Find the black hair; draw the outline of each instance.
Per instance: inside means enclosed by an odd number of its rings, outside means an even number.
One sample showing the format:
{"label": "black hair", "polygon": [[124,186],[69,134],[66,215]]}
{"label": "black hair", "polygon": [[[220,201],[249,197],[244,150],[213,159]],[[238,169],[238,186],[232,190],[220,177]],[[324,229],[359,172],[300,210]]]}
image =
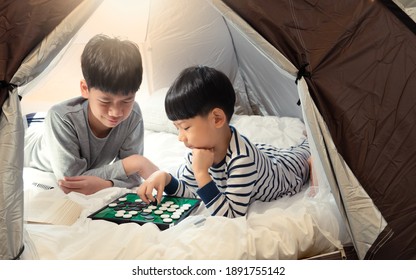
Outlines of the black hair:
{"label": "black hair", "polygon": [[126,95],[137,92],[141,84],[143,71],[141,57],[139,49],[137,45],[131,41],[127,40],[121,40],[117,38],[111,38],[102,34],[98,34],[91,38],[85,47],[81,56],[81,66],[83,75],[89,88],[95,88],[104,92],[108,92],[114,94],[121,94]]}
{"label": "black hair", "polygon": [[229,123],[234,112],[235,98],[235,92],[232,83],[226,75],[220,71],[206,66],[194,66],[185,69],[181,72],[169,89],[165,98],[165,110],[168,117],[172,121],[192,118],[196,116],[206,116],[213,108],[219,108],[223,110]]}

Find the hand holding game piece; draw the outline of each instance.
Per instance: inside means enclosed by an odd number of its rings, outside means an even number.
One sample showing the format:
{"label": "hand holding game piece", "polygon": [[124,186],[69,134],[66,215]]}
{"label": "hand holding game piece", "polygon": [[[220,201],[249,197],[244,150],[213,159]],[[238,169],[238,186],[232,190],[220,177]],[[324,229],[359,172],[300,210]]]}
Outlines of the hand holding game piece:
{"label": "hand holding game piece", "polygon": [[150,201],[149,205],[156,206],[159,204],[158,201],[157,197],[155,195],[154,197],[154,201]]}
{"label": "hand holding game piece", "polygon": [[[164,171],[159,170],[155,172],[140,185],[137,190],[137,194],[145,203],[149,204],[156,201],[156,204],[161,201],[164,191],[165,186],[170,182],[171,178],[170,174]],[[153,194],[156,189],[156,198]]]}

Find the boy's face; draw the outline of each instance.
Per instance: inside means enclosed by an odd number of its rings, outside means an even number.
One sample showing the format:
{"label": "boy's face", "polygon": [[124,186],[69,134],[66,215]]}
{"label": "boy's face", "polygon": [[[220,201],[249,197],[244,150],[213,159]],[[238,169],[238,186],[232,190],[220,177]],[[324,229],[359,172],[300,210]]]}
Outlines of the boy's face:
{"label": "boy's face", "polygon": [[[174,121],[173,123],[178,130],[178,139],[185,144],[185,146],[191,149],[216,149],[218,145],[222,145],[224,140],[224,127],[229,129],[227,119],[223,110],[215,108],[205,116],[198,116],[188,119]],[[228,146],[229,139],[226,140]]]}
{"label": "boy's face", "polygon": [[215,127],[212,120],[210,116],[206,117],[197,116],[189,119],[182,120],[178,120],[173,122],[178,130],[178,137],[179,141],[183,142],[185,146],[191,149],[195,148],[199,148],[210,149],[215,147],[216,132]]}
{"label": "boy's face", "polygon": [[89,88],[81,82],[82,97],[89,99],[89,122],[92,129],[102,130],[115,127],[123,121],[128,118],[132,110],[135,100],[135,92],[128,95],[114,94],[103,92],[95,88]]}

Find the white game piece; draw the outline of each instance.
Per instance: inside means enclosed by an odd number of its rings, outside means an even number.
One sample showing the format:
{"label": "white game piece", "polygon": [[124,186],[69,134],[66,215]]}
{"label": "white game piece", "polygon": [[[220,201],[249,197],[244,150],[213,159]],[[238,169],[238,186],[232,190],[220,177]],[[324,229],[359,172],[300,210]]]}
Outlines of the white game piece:
{"label": "white game piece", "polygon": [[171,216],[168,214],[162,214],[160,217],[163,219],[168,218]]}
{"label": "white game piece", "polygon": [[164,214],[163,213],[163,211],[161,210],[155,210],[154,213],[158,215]]}
{"label": "white game piece", "polygon": [[116,212],[115,217],[123,217],[124,213],[117,213]]}
{"label": "white game piece", "polygon": [[180,215],[176,214],[174,214],[170,217],[173,219],[179,219],[180,217]]}
{"label": "white game piece", "polygon": [[126,197],[122,197],[117,200],[121,201],[126,201],[128,199]]}
{"label": "white game piece", "polygon": [[164,217],[163,222],[167,223],[171,223],[173,220],[170,218],[165,218]]}
{"label": "white game piece", "polygon": [[172,215],[176,215],[180,216],[184,213],[183,212],[176,210],[178,211],[173,212]]}
{"label": "white game piece", "polygon": [[174,212],[177,210],[174,208],[167,208],[167,211],[170,212]]}
{"label": "white game piece", "polygon": [[166,201],[165,203],[169,205],[174,204],[174,202],[172,201]]}
{"label": "white game piece", "polygon": [[132,218],[132,215],[130,214],[125,214],[124,213],[123,218]]}
{"label": "white game piece", "polygon": [[117,203],[111,203],[107,206],[112,207],[116,207],[117,205]]}
{"label": "white game piece", "polygon": [[167,207],[163,206],[159,207],[159,210],[164,211],[168,210],[167,209]]}
{"label": "white game piece", "polygon": [[170,205],[170,208],[179,208],[179,205],[175,204]]}
{"label": "white game piece", "polygon": [[129,210],[129,214],[133,215],[137,215],[138,213],[139,212],[135,210],[131,210],[130,212]]}
{"label": "white game piece", "polygon": [[152,209],[147,208],[142,210],[144,213],[151,213],[152,211]]}
{"label": "white game piece", "polygon": [[136,202],[142,202],[142,199],[139,198],[134,201]]}
{"label": "white game piece", "polygon": [[150,205],[146,208],[153,210],[157,209],[157,207],[158,206]]}

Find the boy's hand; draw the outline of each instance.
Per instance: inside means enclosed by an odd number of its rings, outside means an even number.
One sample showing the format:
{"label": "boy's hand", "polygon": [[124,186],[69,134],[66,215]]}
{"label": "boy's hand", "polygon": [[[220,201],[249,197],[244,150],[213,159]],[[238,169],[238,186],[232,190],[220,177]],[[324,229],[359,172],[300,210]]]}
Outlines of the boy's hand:
{"label": "boy's hand", "polygon": [[213,165],[214,161],[214,153],[213,149],[200,149],[194,148],[192,151],[192,168],[199,187],[203,187],[204,186],[212,180],[212,179],[208,172],[208,169]]}
{"label": "boy's hand", "polygon": [[86,176],[82,176],[64,177],[64,179],[58,180],[58,184],[61,188],[66,194],[70,192],[77,192],[82,193],[86,195],[89,195],[94,193],[105,188],[112,187],[113,183],[111,182],[95,176]]}
{"label": "boy's hand", "polygon": [[[171,178],[169,173],[159,170],[150,175],[138,188],[137,191],[138,196],[147,204],[156,200],[158,204],[162,199],[163,194],[165,186],[169,183]],[[153,188],[157,191],[156,199],[153,195]]]}

